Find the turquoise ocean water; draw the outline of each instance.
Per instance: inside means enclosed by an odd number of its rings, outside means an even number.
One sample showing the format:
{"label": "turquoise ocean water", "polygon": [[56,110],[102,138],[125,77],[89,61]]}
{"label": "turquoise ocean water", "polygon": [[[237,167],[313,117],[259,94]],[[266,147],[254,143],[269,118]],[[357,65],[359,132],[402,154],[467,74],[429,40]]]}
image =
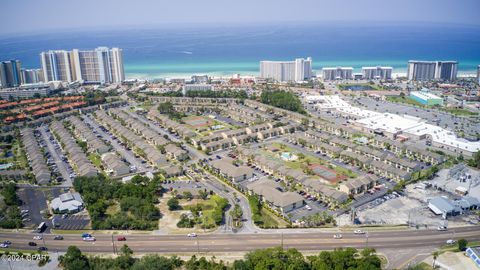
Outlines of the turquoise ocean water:
{"label": "turquoise ocean water", "polygon": [[407,61],[411,59],[426,60],[458,60],[460,73],[474,73],[480,62],[480,32],[477,27],[461,25],[392,24],[386,25],[351,24],[307,24],[271,25],[182,27],[176,28],[154,27],[113,29],[26,34],[0,36],[0,60],[20,59],[26,68],[40,68],[39,53],[44,50],[77,48],[87,49],[99,46],[119,47],[124,50],[125,71],[128,78],[188,77],[193,74],[228,75],[238,73],[245,75],[258,75],[260,60],[287,60],[299,57],[312,57],[315,71],[327,66],[353,66],[358,73],[362,66],[388,65],[393,67],[395,73],[406,72]]}

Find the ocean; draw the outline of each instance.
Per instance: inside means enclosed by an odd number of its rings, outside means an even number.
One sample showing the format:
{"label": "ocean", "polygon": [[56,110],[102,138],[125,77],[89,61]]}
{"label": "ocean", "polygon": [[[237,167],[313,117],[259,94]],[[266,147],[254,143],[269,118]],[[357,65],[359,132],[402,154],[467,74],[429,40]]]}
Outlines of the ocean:
{"label": "ocean", "polygon": [[62,49],[69,50],[73,48],[88,49],[100,46],[119,47],[123,49],[126,78],[149,78],[188,77],[193,74],[206,74],[219,76],[239,73],[243,75],[257,75],[259,71],[259,60],[288,60],[300,57],[313,57],[313,71],[318,71],[327,66],[351,66],[355,68],[354,72],[361,72],[361,66],[385,65],[394,67],[394,73],[406,73],[407,61],[412,59],[421,60],[459,60],[459,72],[464,73],[475,73],[480,61],[480,32],[476,26],[420,24],[380,24],[326,23],[265,25],[176,27],[170,28],[160,26],[126,27],[115,29],[78,30],[9,35],[0,36],[0,60],[20,59],[24,68],[40,68],[39,55],[40,51]]}

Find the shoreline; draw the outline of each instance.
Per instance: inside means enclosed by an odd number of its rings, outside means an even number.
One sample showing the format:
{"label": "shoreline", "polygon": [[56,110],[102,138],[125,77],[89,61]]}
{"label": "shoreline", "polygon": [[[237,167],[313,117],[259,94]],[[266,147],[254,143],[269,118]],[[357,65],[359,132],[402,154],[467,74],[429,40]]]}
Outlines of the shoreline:
{"label": "shoreline", "polygon": [[[175,78],[184,79],[190,79],[194,75],[207,75],[215,79],[220,79],[231,78],[235,75],[239,74],[241,77],[248,78],[253,78],[259,76],[259,72],[243,71],[237,71],[223,72],[219,71],[207,72],[173,72],[169,73],[161,72],[129,72],[125,71],[125,76],[127,80],[137,79],[138,80],[167,79]],[[459,71],[457,76],[460,78],[476,77],[477,75],[475,70],[469,70],[467,71]],[[406,77],[407,75],[406,71],[401,72],[393,72],[392,75],[393,78]],[[313,73],[316,74],[321,74],[321,70],[314,70]]]}

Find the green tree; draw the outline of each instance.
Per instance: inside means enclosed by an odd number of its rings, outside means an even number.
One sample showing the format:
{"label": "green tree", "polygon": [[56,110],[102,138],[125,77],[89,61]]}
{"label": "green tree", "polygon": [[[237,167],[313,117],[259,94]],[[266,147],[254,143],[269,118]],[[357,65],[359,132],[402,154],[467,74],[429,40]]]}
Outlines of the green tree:
{"label": "green tree", "polygon": [[172,198],[171,198],[167,201],[168,209],[171,211],[179,210],[180,209],[180,205],[178,199],[174,197]]}
{"label": "green tree", "polygon": [[184,198],[189,201],[191,201],[193,198],[193,196],[191,192],[189,191],[184,191],[183,194],[183,198]]}
{"label": "green tree", "polygon": [[467,247],[468,243],[469,242],[465,239],[461,239],[459,240],[458,241],[458,250],[461,251],[465,251]]}
{"label": "green tree", "polygon": [[69,246],[65,255],[59,257],[59,260],[60,264],[64,269],[69,270],[82,270],[89,269],[89,262],[86,256],[82,254],[78,247],[74,246]]}

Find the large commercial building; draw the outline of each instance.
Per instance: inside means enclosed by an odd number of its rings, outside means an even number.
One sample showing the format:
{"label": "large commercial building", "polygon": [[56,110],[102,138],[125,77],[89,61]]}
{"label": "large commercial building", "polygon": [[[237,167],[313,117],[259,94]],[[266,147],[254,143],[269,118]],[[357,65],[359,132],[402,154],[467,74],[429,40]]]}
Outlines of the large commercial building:
{"label": "large commercial building", "polygon": [[393,68],[391,67],[385,67],[377,66],[375,67],[362,67],[362,71],[363,79],[368,80],[391,80],[392,78],[392,74]]}
{"label": "large commercial building", "polygon": [[412,60],[408,62],[408,72],[407,70],[408,79],[414,81],[442,80],[443,81],[451,81],[455,80],[457,76],[458,62],[456,61],[420,61]]}
{"label": "large commercial building", "polygon": [[99,47],[94,50],[81,51],[77,49],[70,51],[53,51],[43,52],[40,54],[43,72],[45,81],[64,81],[66,82],[81,81],[85,83],[97,83],[101,84],[108,83],[117,83],[125,81],[123,61],[122,50],[118,48],[114,48],[110,49],[105,47]]}
{"label": "large commercial building", "polygon": [[322,74],[323,78],[325,81],[334,80],[340,80],[353,79],[353,67],[324,67],[326,68],[322,68]]}
{"label": "large commercial building", "polygon": [[292,81],[299,82],[303,81],[308,80],[312,77],[312,59],[309,57],[305,59],[303,58],[298,58],[293,61],[260,61],[260,77],[267,79],[273,79],[280,82],[285,82]]}
{"label": "large commercial building", "polygon": [[411,92],[410,93],[410,97],[414,100],[424,105],[430,106],[435,105],[443,105],[443,99],[440,97],[426,91],[413,91]]}
{"label": "large commercial building", "polygon": [[11,61],[6,61],[0,62],[0,88],[4,88],[15,87],[19,86],[22,82],[21,77],[21,62],[18,60],[9,60]]}

